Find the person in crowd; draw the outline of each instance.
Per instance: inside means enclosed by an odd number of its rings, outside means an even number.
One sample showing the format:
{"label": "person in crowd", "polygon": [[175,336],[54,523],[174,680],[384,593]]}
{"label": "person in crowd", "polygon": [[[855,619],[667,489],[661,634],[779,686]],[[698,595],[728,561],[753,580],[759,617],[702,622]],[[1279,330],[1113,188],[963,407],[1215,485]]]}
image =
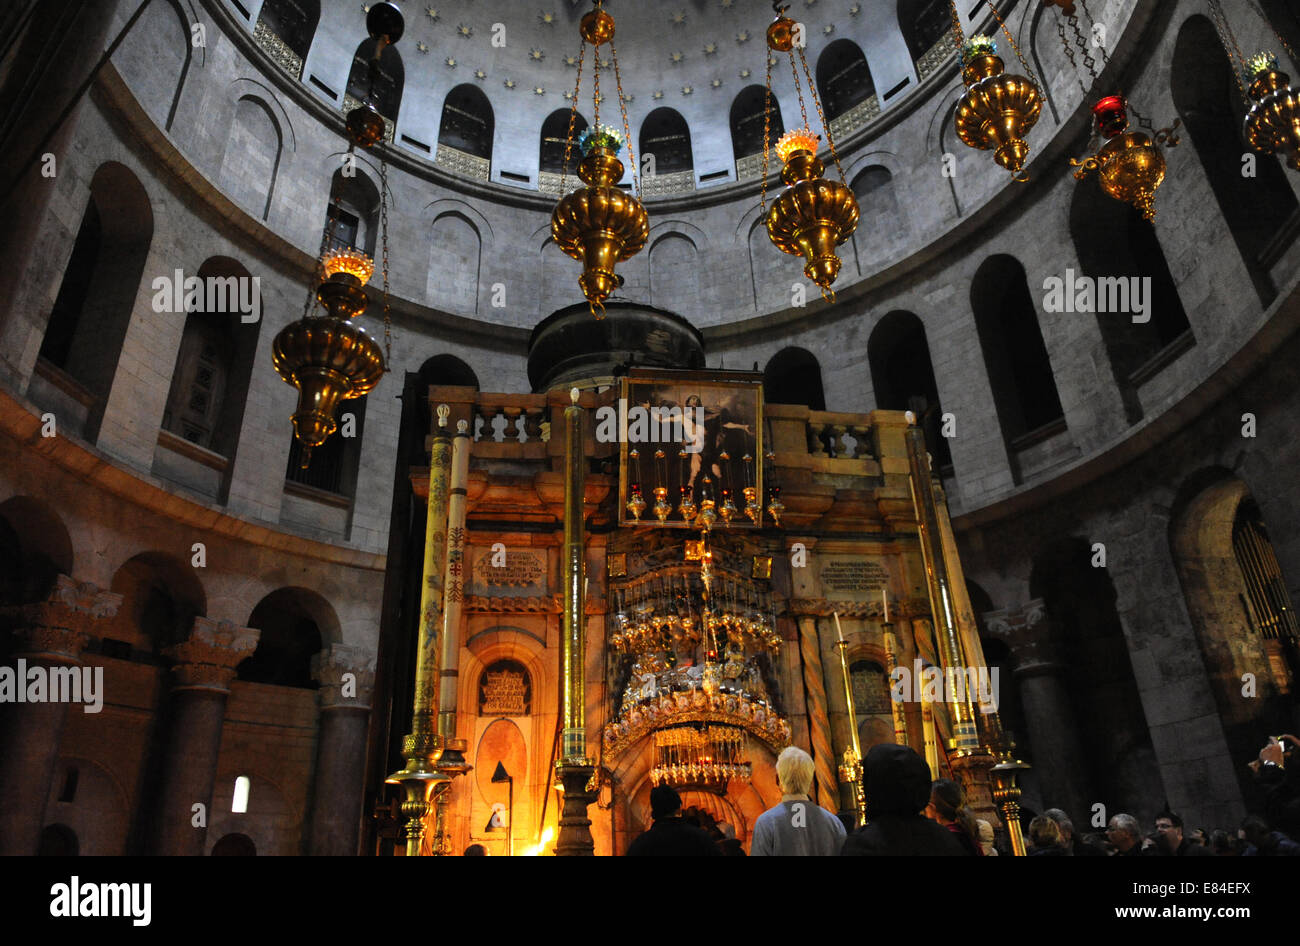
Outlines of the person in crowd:
{"label": "person in crowd", "polygon": [[847,834],[839,818],[813,802],[809,795],[814,776],[814,763],[808,753],[796,746],[787,746],[779,755],[776,766],[777,782],[783,794],[781,802],[761,815],[756,820],[750,856],[838,856]]}
{"label": "person in crowd", "polygon": [[714,840],[723,856],[747,856],[742,844],[736,837],[735,827],[725,822],[717,825],[716,829],[721,836]]}
{"label": "person in crowd", "polygon": [[1053,819],[1045,815],[1038,815],[1031,820],[1028,833],[1031,844],[1027,854],[1031,856],[1066,856],[1067,850],[1062,844],[1060,828]]}
{"label": "person in crowd", "polygon": [[1262,748],[1257,759],[1250,764],[1257,781],[1265,793],[1262,815],[1269,824],[1291,838],[1300,838],[1300,739],[1288,733],[1277,737],[1270,737],[1267,745]]}
{"label": "person in crowd", "polygon": [[1142,850],[1140,830],[1138,822],[1131,814],[1120,813],[1111,817],[1106,830],[1107,842],[1113,849],[1113,856],[1130,857],[1141,856]]}
{"label": "person in crowd", "polygon": [[464,851],[462,856],[490,856],[490,853],[484,845],[479,843],[475,843],[468,846]]}
{"label": "person in crowd", "polygon": [[1210,847],[1215,856],[1238,856],[1239,852],[1237,844],[1237,839],[1224,830],[1216,829],[1210,835]]}
{"label": "person in crowd", "polygon": [[992,824],[985,820],[980,819],[976,821],[979,838],[980,847],[984,856],[998,856],[999,853],[995,844],[995,830]]}
{"label": "person in crowd", "polygon": [[1300,856],[1300,844],[1278,831],[1271,830],[1265,819],[1252,815],[1243,820],[1240,830],[1240,837],[1248,844],[1241,856]]}
{"label": "person in crowd", "polygon": [[1175,813],[1167,810],[1157,815],[1155,822],[1156,836],[1156,844],[1147,852],[1151,856],[1212,856],[1211,852],[1205,847],[1194,845],[1183,836],[1183,819]]}
{"label": "person in crowd", "polygon": [[842,851],[843,856],[964,856],[966,852],[950,831],[921,814],[931,796],[930,770],[924,759],[910,747],[891,743],[874,745],[868,752],[864,764],[864,786],[866,795],[867,823],[847,838]]}
{"label": "person in crowd", "polygon": [[1052,808],[1045,811],[1044,815],[1052,819],[1057,825],[1061,835],[1061,844],[1067,856],[1105,856],[1106,852],[1101,846],[1090,843],[1084,838],[1075,833],[1072,821],[1064,810],[1057,808]]}
{"label": "person in crowd", "polygon": [[627,856],[720,856],[721,852],[705,830],[683,821],[681,798],[672,786],[662,785],[651,789],[650,799],[653,820],[652,826],[632,842],[627,851]]}
{"label": "person in crowd", "polygon": [[1189,842],[1195,845],[1208,848],[1209,843],[1207,835],[1204,829],[1198,828],[1187,835]]}
{"label": "person in crowd", "polygon": [[979,844],[979,829],[973,813],[966,805],[962,790],[957,783],[949,779],[937,779],[932,784],[930,801],[925,810],[926,815],[950,831],[970,856],[983,856],[983,851]]}

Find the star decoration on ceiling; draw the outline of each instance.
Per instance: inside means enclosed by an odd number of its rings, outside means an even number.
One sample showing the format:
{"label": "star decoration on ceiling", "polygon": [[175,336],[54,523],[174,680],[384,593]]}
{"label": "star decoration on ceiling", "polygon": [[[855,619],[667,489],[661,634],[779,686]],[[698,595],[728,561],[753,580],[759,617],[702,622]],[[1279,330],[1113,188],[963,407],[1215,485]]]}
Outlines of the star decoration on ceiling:
{"label": "star decoration on ceiling", "polygon": [[538,16],[540,22],[545,25],[554,25],[556,21],[556,16],[554,12],[541,11]]}
{"label": "star decoration on ceiling", "polygon": [[741,30],[736,36],[736,41],[741,44],[747,42],[751,37],[750,33],[746,30]]}
{"label": "star decoration on ceiling", "polygon": [[829,35],[833,33],[835,28],[833,24],[826,24],[823,29],[824,35]]}
{"label": "star decoration on ceiling", "polygon": [[602,69],[609,69],[612,65],[612,61],[609,59],[600,59],[600,65]]}
{"label": "star decoration on ceiling", "polygon": [[741,69],[739,74],[742,79],[746,79],[750,77],[752,71],[748,68]]}
{"label": "star decoration on ceiling", "polygon": [[578,62],[578,58],[572,54],[568,54],[563,57],[564,64],[569,67],[576,67]]}
{"label": "star decoration on ceiling", "polygon": [[366,4],[361,4],[362,13],[367,15],[370,11],[370,5]]}
{"label": "star decoration on ceiling", "polygon": [[716,53],[718,48],[716,42],[709,42],[703,47],[705,55],[712,55]]}
{"label": "star decoration on ceiling", "polygon": [[470,38],[473,34],[473,29],[471,26],[464,24],[459,24],[457,27],[457,33],[464,38]]}
{"label": "star decoration on ceiling", "polygon": [[514,79],[506,78],[503,83],[506,88],[512,90],[516,87],[517,84]]}
{"label": "star decoration on ceiling", "polygon": [[681,51],[670,53],[670,61],[674,64],[680,64],[684,59],[684,55]]}
{"label": "star decoration on ceiling", "polygon": [[805,0],[806,6],[810,7],[814,6],[817,2],[817,0]]}
{"label": "star decoration on ceiling", "polygon": [[687,96],[691,95],[693,92],[693,87],[689,85],[684,85],[681,90],[682,95]]}
{"label": "star decoration on ceiling", "polygon": [[486,79],[486,72],[481,69],[477,69],[474,73],[475,78],[481,80]]}
{"label": "star decoration on ceiling", "polygon": [[437,22],[440,18],[439,11],[433,7],[426,7],[426,13],[432,21]]}
{"label": "star decoration on ceiling", "polygon": [[861,6],[857,3],[853,3],[849,8],[849,14],[855,17],[859,15],[861,11]]}
{"label": "star decoration on ceiling", "polygon": [[670,19],[673,25],[684,25],[686,19],[686,15],[685,11],[680,10],[671,14]]}
{"label": "star decoration on ceiling", "polygon": [[719,88],[722,84],[722,80],[719,78],[713,78],[710,83],[711,87],[715,89]]}
{"label": "star decoration on ceiling", "polygon": [[663,90],[657,90],[652,93],[652,98],[655,100],[659,100],[663,98],[664,94]]}
{"label": "star decoration on ceiling", "polygon": [[545,88],[541,86],[535,86],[532,90],[534,94],[539,96],[545,94]]}
{"label": "star decoration on ceiling", "polygon": [[416,48],[418,52],[428,54],[429,48],[426,43],[421,42],[416,42]]}
{"label": "star decoration on ceiling", "polygon": [[632,104],[635,100],[635,96],[631,94],[627,94],[623,98],[624,103],[628,105]]}
{"label": "star decoration on ceiling", "polygon": [[447,57],[444,61],[447,66],[454,68],[457,64],[457,60],[453,57]]}
{"label": "star decoration on ceiling", "polygon": [[542,61],[545,57],[543,50],[533,47],[535,48],[530,48],[529,54],[529,58],[534,61]]}
{"label": "star decoration on ceiling", "polygon": [[574,93],[570,90],[565,90],[562,94],[562,98],[566,101],[571,101],[575,98]]}

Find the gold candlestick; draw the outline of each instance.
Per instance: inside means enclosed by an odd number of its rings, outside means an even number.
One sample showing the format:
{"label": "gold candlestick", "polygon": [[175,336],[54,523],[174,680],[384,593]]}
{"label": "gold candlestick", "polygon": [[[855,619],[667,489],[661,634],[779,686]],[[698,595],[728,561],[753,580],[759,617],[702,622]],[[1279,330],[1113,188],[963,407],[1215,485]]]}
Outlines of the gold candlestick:
{"label": "gold candlestick", "polygon": [[834,612],[838,638],[837,647],[839,654],[849,719],[850,745],[845,749],[839,769],[840,781],[849,783],[852,787],[858,828],[866,823],[866,803],[863,776],[862,758],[856,720],[856,712],[847,660],[847,641],[844,639],[838,613]]}
{"label": "gold candlestick", "polygon": [[[901,745],[908,745],[905,704],[893,697],[893,689],[891,685],[891,695],[890,702],[894,728],[895,743]],[[897,666],[897,640],[893,630],[894,625],[888,621],[887,610],[886,619],[882,624],[883,638],[886,653],[887,671],[888,677],[892,684],[894,672]]]}

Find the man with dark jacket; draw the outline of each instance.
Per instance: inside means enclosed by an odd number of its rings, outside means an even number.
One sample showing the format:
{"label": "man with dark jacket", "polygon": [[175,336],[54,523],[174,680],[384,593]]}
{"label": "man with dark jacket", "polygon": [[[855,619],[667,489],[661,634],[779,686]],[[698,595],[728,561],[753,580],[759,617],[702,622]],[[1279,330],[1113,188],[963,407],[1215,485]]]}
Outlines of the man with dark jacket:
{"label": "man with dark jacket", "polygon": [[962,856],[966,853],[950,831],[921,814],[931,797],[931,774],[925,761],[910,747],[893,744],[878,744],[868,751],[864,764],[864,781],[867,811],[867,824],[847,838],[841,853],[845,856]]}
{"label": "man with dark jacket", "polygon": [[650,798],[653,820],[652,827],[636,838],[628,848],[627,856],[720,856],[721,852],[707,832],[682,820],[680,795],[670,786],[664,785],[651,789]]}
{"label": "man with dark jacket", "polygon": [[1183,819],[1175,813],[1166,810],[1157,815],[1155,822],[1156,836],[1156,843],[1149,851],[1148,856],[1213,856],[1212,851],[1202,846],[1193,844],[1183,837]]}

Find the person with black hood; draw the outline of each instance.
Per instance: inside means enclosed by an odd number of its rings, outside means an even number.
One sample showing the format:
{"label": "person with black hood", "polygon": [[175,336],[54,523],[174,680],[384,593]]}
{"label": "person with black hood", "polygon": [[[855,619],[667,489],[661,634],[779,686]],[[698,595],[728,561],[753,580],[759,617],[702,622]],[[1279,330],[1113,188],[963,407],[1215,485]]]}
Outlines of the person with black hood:
{"label": "person with black hood", "polygon": [[931,797],[931,773],[925,761],[911,747],[892,744],[878,744],[868,751],[864,764],[864,785],[866,796],[867,824],[848,837],[841,852],[843,856],[965,856],[966,852],[951,832],[922,814]]}
{"label": "person with black hood", "polygon": [[721,851],[706,831],[683,820],[681,797],[671,786],[662,785],[652,789],[650,795],[653,823],[651,827],[632,842],[625,856],[721,856]]}

